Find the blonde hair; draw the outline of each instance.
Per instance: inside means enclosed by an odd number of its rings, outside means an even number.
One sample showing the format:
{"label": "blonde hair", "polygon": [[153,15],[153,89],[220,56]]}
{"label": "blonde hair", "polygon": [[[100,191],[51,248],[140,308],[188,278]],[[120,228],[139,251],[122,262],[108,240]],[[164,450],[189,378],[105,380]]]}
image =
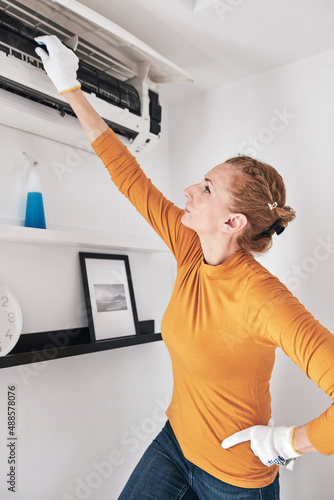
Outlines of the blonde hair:
{"label": "blonde hair", "polygon": [[229,188],[231,201],[229,209],[234,213],[243,213],[247,218],[247,224],[241,233],[237,241],[240,248],[247,251],[257,254],[261,254],[267,251],[272,245],[272,237],[275,231],[274,229],[268,234],[262,234],[266,231],[280,218],[279,225],[285,228],[295,217],[295,211],[290,207],[285,205],[286,201],[286,192],[283,180],[279,173],[271,166],[250,157],[243,155],[226,160],[227,164],[233,167]]}

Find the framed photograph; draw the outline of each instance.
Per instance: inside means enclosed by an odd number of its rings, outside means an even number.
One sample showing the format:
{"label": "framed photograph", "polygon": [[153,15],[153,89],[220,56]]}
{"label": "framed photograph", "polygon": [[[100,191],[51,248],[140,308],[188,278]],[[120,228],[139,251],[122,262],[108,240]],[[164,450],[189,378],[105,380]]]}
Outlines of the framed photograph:
{"label": "framed photograph", "polygon": [[127,336],[139,335],[139,326],[128,257],[125,255],[117,255],[79,252],[80,264],[87,311],[89,329],[91,337],[91,341],[99,341]]}

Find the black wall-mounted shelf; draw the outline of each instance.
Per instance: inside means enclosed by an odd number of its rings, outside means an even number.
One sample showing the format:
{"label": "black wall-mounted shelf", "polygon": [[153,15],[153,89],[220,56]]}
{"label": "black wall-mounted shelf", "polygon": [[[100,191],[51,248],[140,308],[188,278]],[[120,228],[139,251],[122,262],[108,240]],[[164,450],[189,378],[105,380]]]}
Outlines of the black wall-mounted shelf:
{"label": "black wall-mounted shelf", "polygon": [[110,339],[103,341],[91,342],[89,328],[85,327],[68,330],[61,330],[28,334],[21,335],[17,344],[9,354],[0,358],[0,368],[4,368],[56,359],[90,353],[147,343],[162,340],[161,333],[152,333],[154,330],[154,320],[139,322],[141,334]]}

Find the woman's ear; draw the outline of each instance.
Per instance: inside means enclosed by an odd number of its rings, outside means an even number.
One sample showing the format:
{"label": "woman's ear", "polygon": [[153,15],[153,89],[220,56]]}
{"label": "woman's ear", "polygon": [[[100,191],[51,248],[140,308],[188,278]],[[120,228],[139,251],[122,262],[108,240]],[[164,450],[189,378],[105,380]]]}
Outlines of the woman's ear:
{"label": "woman's ear", "polygon": [[242,230],[247,224],[247,217],[243,214],[231,214],[229,219],[225,221],[222,228],[223,232],[230,234],[234,234]]}

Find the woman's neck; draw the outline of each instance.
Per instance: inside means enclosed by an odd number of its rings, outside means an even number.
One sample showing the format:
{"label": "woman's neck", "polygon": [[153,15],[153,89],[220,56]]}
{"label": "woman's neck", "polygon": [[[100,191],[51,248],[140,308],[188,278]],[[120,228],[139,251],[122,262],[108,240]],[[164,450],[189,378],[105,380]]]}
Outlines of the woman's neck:
{"label": "woman's neck", "polygon": [[235,244],[235,242],[231,240],[228,242],[221,240],[218,243],[217,239],[209,239],[200,237],[201,244],[205,261],[208,265],[215,266],[222,264],[230,257],[235,253],[240,250],[239,246]]}

